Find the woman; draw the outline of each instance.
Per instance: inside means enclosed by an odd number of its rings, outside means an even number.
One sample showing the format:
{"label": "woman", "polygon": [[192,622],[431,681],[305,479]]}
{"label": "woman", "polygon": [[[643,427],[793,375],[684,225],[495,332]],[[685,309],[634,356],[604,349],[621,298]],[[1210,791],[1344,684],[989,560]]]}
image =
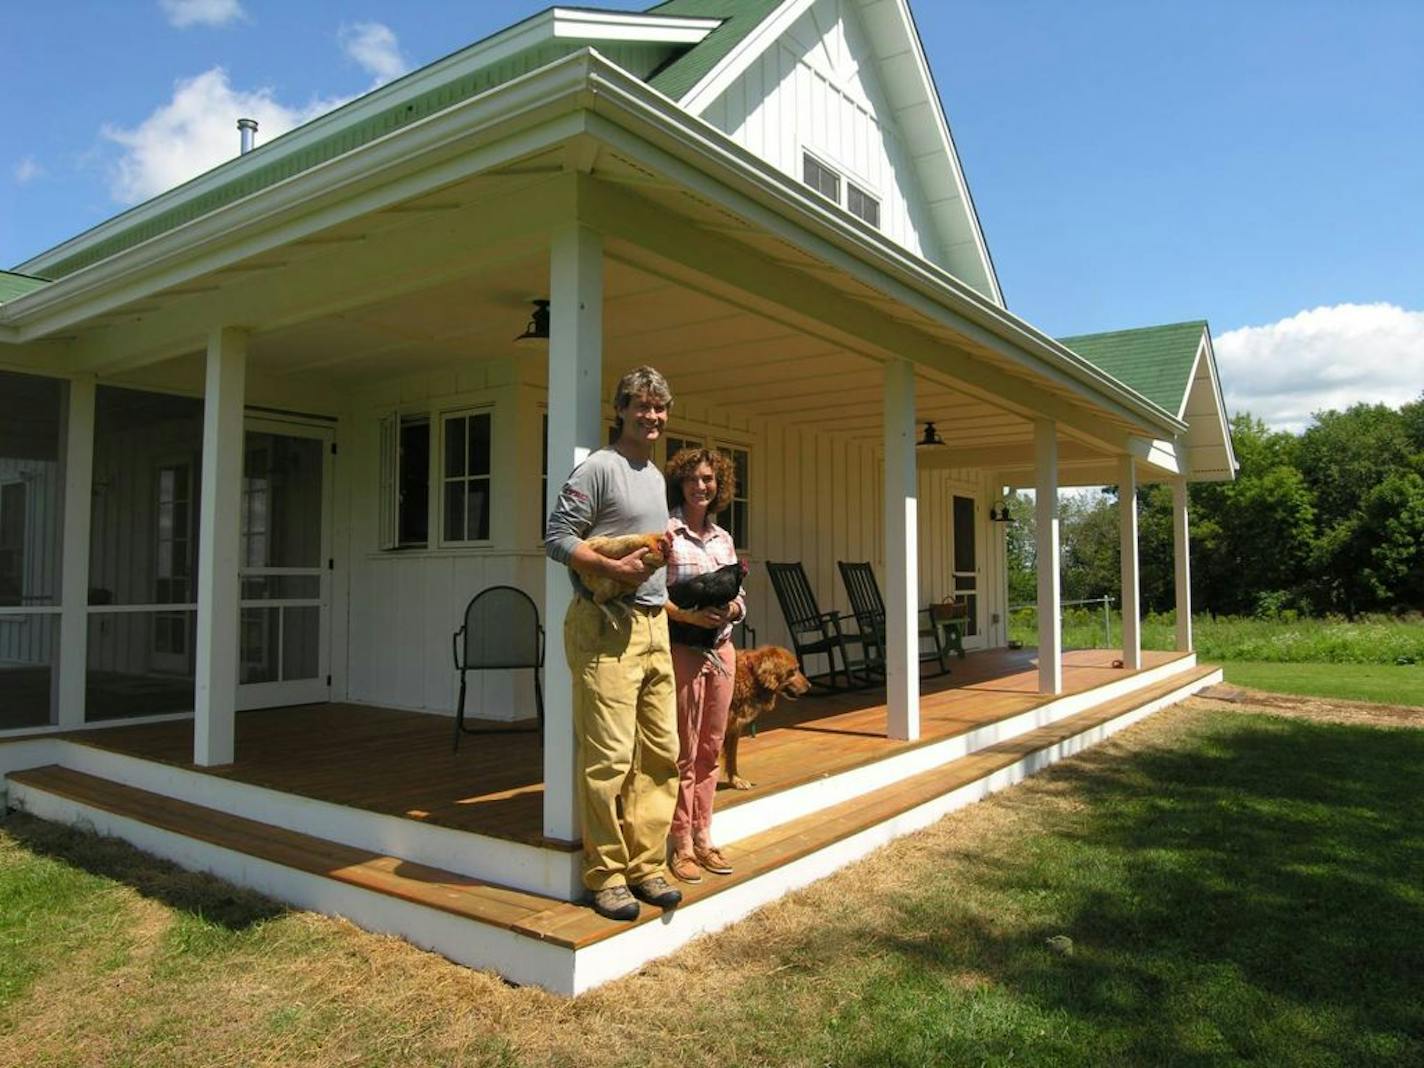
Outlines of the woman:
{"label": "woman", "polygon": [[[733,624],[745,616],[745,596],[741,591],[726,605],[687,611],[668,602],[676,687],[680,749],[678,760],[679,790],[669,836],[672,874],[682,881],[700,882],[702,869],[717,874],[730,874],[733,869],[709,836],[721,749],[732,695],[735,660],[730,636]],[[685,448],[669,460],[666,471],[672,547],[666,568],[669,587],[738,561],[732,537],[711,518],[729,505],[735,492],[735,475],[730,459],[715,449]]]}

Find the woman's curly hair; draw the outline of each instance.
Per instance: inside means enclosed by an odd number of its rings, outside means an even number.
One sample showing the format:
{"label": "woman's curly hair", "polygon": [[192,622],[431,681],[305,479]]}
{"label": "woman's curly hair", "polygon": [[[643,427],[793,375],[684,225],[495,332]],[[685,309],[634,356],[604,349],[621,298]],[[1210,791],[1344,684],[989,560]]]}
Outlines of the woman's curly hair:
{"label": "woman's curly hair", "polygon": [[684,502],[682,480],[692,474],[702,464],[708,464],[712,468],[717,484],[716,496],[709,506],[709,514],[720,514],[728,508],[735,494],[736,486],[736,476],[732,460],[719,450],[703,447],[682,448],[666,463],[665,472],[669,508],[681,506]]}

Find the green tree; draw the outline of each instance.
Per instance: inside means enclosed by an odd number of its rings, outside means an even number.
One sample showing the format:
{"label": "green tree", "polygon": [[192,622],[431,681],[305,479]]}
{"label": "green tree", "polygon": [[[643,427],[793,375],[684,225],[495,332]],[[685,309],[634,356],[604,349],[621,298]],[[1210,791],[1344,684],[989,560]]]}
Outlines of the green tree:
{"label": "green tree", "polygon": [[[1393,588],[1383,578],[1394,571],[1376,558],[1376,548],[1401,534],[1384,529],[1391,508],[1402,507],[1409,497],[1408,484],[1396,478],[1418,469],[1420,458],[1412,439],[1416,414],[1379,405],[1358,404],[1342,412],[1332,410],[1315,414],[1313,423],[1301,436],[1296,454],[1298,467],[1316,502],[1319,537],[1311,555],[1311,577],[1303,583],[1318,609],[1343,611],[1351,615],[1396,604]],[[1397,546],[1389,552],[1396,556],[1401,550]]]}

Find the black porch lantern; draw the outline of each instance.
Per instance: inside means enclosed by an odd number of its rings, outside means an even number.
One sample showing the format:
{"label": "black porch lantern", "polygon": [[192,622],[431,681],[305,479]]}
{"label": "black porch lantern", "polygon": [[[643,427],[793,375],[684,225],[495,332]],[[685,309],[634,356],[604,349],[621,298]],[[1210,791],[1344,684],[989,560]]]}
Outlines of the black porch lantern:
{"label": "black porch lantern", "polygon": [[990,507],[988,516],[991,522],[1011,523],[1015,521],[1010,513],[1006,499],[1002,498]]}
{"label": "black porch lantern", "polygon": [[916,443],[916,447],[942,446],[947,443],[938,435],[933,422],[926,421],[922,438]]}
{"label": "black porch lantern", "polygon": [[527,323],[523,333],[515,338],[514,342],[545,341],[549,340],[550,312],[550,301],[546,299],[536,299],[530,302],[535,307]]}

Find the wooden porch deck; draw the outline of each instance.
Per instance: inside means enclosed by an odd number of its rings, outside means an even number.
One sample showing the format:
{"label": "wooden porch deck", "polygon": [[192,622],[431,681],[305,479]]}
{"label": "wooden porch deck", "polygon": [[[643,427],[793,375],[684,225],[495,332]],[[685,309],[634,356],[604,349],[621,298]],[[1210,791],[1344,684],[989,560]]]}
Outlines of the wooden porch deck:
{"label": "wooden porch deck", "polygon": [[[193,726],[191,720],[127,726],[70,735],[72,741],[306,797],[529,844],[555,846],[542,837],[542,760],[537,734],[464,738],[459,754],[451,753],[453,723],[445,717],[352,704],[326,704],[244,712],[237,717],[237,761],[223,768],[199,768],[191,763]],[[953,661],[951,675],[922,682],[920,741],[902,742],[885,738],[884,689],[805,698],[793,704],[783,703],[753,738],[744,738],[739,753],[742,775],[756,785],[744,793],[720,785],[717,804],[722,809],[982,726],[1048,703],[1038,691],[1035,651],[991,650]],[[1110,667],[1117,650],[1083,650],[1064,653],[1064,695],[1079,693],[1123,678],[1129,673]],[[1143,652],[1144,671],[1178,658],[1177,653]]]}

